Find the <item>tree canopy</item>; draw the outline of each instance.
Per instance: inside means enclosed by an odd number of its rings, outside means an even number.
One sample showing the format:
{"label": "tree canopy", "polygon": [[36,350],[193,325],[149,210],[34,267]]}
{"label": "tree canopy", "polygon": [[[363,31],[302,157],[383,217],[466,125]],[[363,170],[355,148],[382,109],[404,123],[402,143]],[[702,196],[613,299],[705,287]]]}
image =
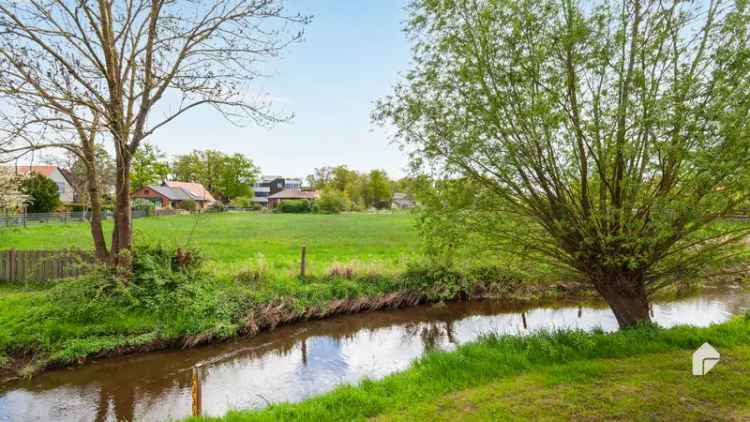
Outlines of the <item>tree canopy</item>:
{"label": "tree canopy", "polygon": [[257,177],[259,170],[250,159],[241,154],[226,154],[220,151],[210,150],[201,151],[195,150],[189,154],[178,156],[173,165],[172,171],[175,179],[181,181],[199,182],[214,195],[226,202],[237,197],[252,196],[252,187]]}
{"label": "tree canopy", "polygon": [[466,177],[486,188],[494,197],[494,219],[506,214],[522,220],[524,230],[490,231],[484,235],[506,238],[522,251],[531,251],[581,275],[608,301],[622,327],[648,320],[648,294],[679,278],[706,268],[706,263],[734,256],[729,246],[747,233],[711,223],[734,210],[747,196],[750,137],[750,30],[747,3],[726,1],[688,2],[646,0],[598,1],[583,5],[577,1],[499,0],[490,2],[417,0],[412,3],[407,30],[414,43],[412,68],[390,96],[379,102],[374,118],[397,127],[396,139],[412,151],[411,160],[414,170],[446,178]]}
{"label": "tree canopy", "polygon": [[149,143],[146,143],[137,150],[133,156],[132,168],[130,173],[131,181],[131,191],[135,192],[140,189],[151,184],[159,183],[167,179],[170,172],[169,166],[165,159],[165,154],[157,147]]}
{"label": "tree canopy", "polygon": [[27,211],[34,213],[45,213],[54,211],[61,203],[59,197],[59,190],[57,184],[47,177],[34,172],[23,178],[21,182],[20,188],[23,193],[29,197]]}
{"label": "tree canopy", "polygon": [[384,170],[373,170],[368,173],[362,173],[350,169],[345,165],[340,165],[333,167],[326,167],[316,168],[313,174],[307,176],[306,180],[313,188],[324,191],[330,195],[339,196],[330,191],[335,191],[344,195],[347,203],[351,207],[360,208],[374,208],[381,209],[390,208],[396,183],[389,178]]}

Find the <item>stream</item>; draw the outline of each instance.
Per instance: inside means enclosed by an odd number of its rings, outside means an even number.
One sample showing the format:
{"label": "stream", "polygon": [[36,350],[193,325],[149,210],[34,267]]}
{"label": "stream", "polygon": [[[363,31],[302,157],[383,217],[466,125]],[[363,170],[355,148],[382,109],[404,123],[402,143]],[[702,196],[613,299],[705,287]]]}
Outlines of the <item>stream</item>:
{"label": "stream", "polygon": [[[233,409],[261,408],[270,403],[301,400],[331,390],[342,383],[354,383],[365,378],[376,379],[407,368],[413,360],[432,348],[448,350],[489,333],[524,334],[542,330],[571,329],[615,331],[618,325],[611,311],[603,305],[560,303],[550,306],[523,307],[500,301],[482,300],[358,314],[288,325],[255,336],[192,349],[138,354],[103,360],[82,366],[50,371],[28,380],[19,380],[0,386],[0,421],[157,421],[177,419],[189,416],[191,411],[191,372],[194,365],[201,364],[203,415],[219,416]],[[680,324],[704,326],[725,321],[750,309],[750,292],[737,288],[705,289],[700,296],[653,304],[653,320],[665,328]]]}

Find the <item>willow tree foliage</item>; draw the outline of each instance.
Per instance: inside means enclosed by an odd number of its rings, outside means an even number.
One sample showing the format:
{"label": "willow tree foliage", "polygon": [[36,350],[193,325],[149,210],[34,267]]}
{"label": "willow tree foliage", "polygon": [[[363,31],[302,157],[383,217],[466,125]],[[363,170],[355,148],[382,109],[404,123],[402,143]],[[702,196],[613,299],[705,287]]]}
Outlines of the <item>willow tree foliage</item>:
{"label": "willow tree foliage", "polygon": [[523,230],[484,234],[506,238],[519,250],[532,251],[582,275],[606,299],[622,327],[649,320],[649,294],[716,259],[727,259],[734,253],[729,246],[747,233],[715,220],[735,211],[747,198],[750,122],[750,31],[747,1],[605,1],[587,2],[539,0],[418,0],[412,3],[407,31],[413,42],[413,66],[391,95],[380,102],[374,117],[397,127],[397,139],[412,151],[412,165],[452,178],[465,177],[491,190],[497,199],[496,219],[508,214],[523,220]]}

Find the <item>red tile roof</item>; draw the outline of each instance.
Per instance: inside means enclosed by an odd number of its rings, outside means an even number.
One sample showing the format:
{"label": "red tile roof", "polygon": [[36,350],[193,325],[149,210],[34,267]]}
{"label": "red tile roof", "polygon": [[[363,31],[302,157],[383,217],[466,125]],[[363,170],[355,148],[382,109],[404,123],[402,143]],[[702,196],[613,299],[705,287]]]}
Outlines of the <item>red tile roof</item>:
{"label": "red tile roof", "polygon": [[48,177],[59,167],[52,165],[13,165],[8,167],[15,173],[20,175],[24,175],[32,172],[37,173],[43,176]]}
{"label": "red tile roof", "polygon": [[188,193],[192,196],[194,200],[202,201],[206,201],[210,203],[216,202],[215,198],[211,194],[208,190],[206,190],[202,184],[198,183],[188,182],[171,181],[167,181],[163,183],[168,187],[173,188],[178,188],[182,189]]}

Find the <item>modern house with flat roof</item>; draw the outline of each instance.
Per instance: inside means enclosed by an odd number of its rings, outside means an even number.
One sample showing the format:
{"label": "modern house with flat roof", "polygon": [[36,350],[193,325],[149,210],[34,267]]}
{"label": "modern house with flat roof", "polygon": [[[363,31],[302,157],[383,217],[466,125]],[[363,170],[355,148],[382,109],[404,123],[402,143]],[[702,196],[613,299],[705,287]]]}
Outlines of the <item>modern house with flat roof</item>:
{"label": "modern house with flat roof", "polygon": [[273,195],[285,190],[294,191],[302,191],[302,179],[296,178],[286,178],[279,176],[268,175],[263,177],[253,185],[254,195],[253,201],[260,204],[265,207],[269,207],[269,198]]}

